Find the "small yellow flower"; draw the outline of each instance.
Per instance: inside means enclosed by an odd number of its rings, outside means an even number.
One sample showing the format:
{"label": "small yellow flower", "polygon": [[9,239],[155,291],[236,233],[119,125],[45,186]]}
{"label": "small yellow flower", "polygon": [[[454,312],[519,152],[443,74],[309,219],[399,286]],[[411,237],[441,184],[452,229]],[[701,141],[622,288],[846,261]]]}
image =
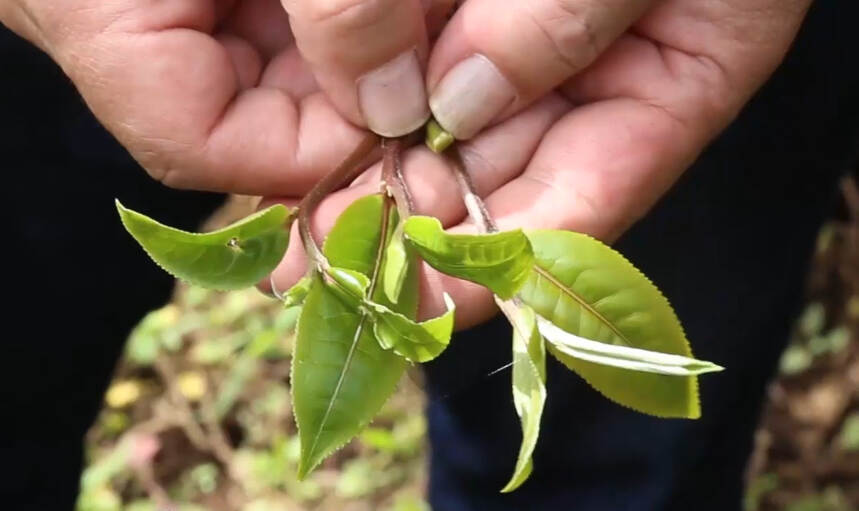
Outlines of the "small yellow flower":
{"label": "small yellow flower", "polygon": [[113,408],[123,408],[129,406],[139,399],[142,393],[142,386],[140,382],[136,380],[124,380],[113,383],[109,388],[105,396],[105,400],[108,405]]}
{"label": "small yellow flower", "polygon": [[187,371],[179,375],[177,379],[177,386],[184,397],[191,401],[198,401],[205,395],[207,388],[207,383],[205,378],[200,372],[192,371]]}

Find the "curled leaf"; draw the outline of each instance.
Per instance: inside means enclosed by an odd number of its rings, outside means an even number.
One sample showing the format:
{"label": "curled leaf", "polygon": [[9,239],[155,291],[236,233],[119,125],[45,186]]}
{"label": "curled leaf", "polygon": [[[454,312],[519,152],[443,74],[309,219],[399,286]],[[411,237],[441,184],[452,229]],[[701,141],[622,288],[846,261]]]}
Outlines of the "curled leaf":
{"label": "curled leaf", "polygon": [[689,376],[721,371],[725,369],[713,363],[679,355],[668,354],[598,342],[583,338],[562,330],[544,318],[538,318],[537,324],[540,332],[558,352],[579,359],[603,365],[636,371],[675,376]]}
{"label": "curled leaf", "polygon": [[412,362],[426,362],[435,358],[448,346],[453,331],[455,306],[449,295],[445,294],[444,298],[448,311],[441,316],[419,323],[406,316],[368,298],[367,293],[371,283],[369,279],[361,273],[341,268],[333,267],[326,272],[332,281],[331,285],[332,291],[357,310],[369,314],[375,336],[381,347],[386,350],[392,350]]}
{"label": "curled leaf", "polygon": [[520,229],[490,234],[468,235],[446,233],[438,220],[432,217],[414,216],[406,220],[404,229],[406,238],[424,260],[434,268],[449,275],[481,284],[503,299],[510,299],[529,278],[534,264],[533,253],[528,239]]}
{"label": "curled leaf", "polygon": [[287,248],[289,239],[288,224],[292,218],[292,212],[282,205],[276,205],[263,210],[220,230],[202,234],[190,233],[164,225],[146,216],[126,208],[117,200],[116,205],[125,228],[159,266],[175,277],[199,286],[220,290],[238,289],[253,286],[271,272],[281,260]]}
{"label": "curled leaf", "polygon": [[442,316],[418,323],[399,313],[393,311],[382,305],[368,301],[364,305],[371,310],[374,317],[374,332],[379,343],[385,349],[392,349],[400,355],[413,362],[426,362],[435,358],[443,352],[449,344],[453,331],[454,324],[455,306],[451,298],[445,293],[444,298],[448,310]]}

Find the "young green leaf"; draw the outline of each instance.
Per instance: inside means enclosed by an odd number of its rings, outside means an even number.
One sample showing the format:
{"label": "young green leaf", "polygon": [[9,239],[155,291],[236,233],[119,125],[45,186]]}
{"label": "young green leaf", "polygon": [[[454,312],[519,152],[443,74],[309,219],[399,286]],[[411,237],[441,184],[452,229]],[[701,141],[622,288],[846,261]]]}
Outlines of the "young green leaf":
{"label": "young green leaf", "polygon": [[536,317],[532,309],[526,306],[521,306],[517,308],[515,317],[510,318],[513,325],[513,394],[514,404],[521,423],[523,437],[513,476],[501,491],[506,493],[514,490],[527,480],[532,470],[532,455],[538,439],[541,418],[547,394],[546,390],[545,345],[537,327]]}
{"label": "young green leaf", "polygon": [[510,299],[529,278],[534,262],[533,252],[527,237],[519,230],[477,235],[446,234],[438,220],[432,217],[414,216],[406,220],[404,229],[406,238],[424,260],[436,269],[451,276],[475,282],[488,288],[503,299]]}
{"label": "young green leaf", "polygon": [[[609,247],[586,235],[565,231],[542,230],[528,233],[536,259],[531,276],[520,292],[520,297],[539,314],[561,329],[577,336],[599,342],[688,357],[692,354],[681,325],[668,301],[648,279],[621,255]],[[550,344],[550,352],[608,398],[636,410],[656,416],[698,418],[700,414],[696,377],[635,372],[575,358]]]}
{"label": "young green leaf", "polygon": [[393,349],[396,353],[413,362],[426,362],[435,358],[448,346],[453,331],[455,306],[449,295],[445,294],[444,299],[448,309],[442,316],[420,323],[416,322],[402,314],[393,311],[384,305],[374,302],[366,296],[371,282],[364,274],[347,269],[332,267],[326,272],[332,281],[332,291],[358,310],[368,312],[372,322],[374,334],[381,347],[387,350]]}
{"label": "young green leaf", "polygon": [[[406,367],[406,361],[394,352],[382,349],[374,335],[370,316],[332,290],[333,286],[316,277],[303,307],[297,330],[292,372],[292,387],[294,411],[299,430],[301,451],[298,473],[302,478],[328,455],[351,439],[376,414],[395,388]],[[409,317],[415,317],[418,291],[416,271],[409,271],[398,305],[387,303],[379,283],[380,263],[392,216],[388,203],[379,195],[372,195],[358,200],[345,210],[328,236],[323,251],[332,265],[363,274],[370,282],[367,293],[373,300]]]}
{"label": "young green leaf", "polygon": [[374,321],[374,332],[379,343],[385,349],[391,349],[412,362],[426,362],[435,358],[443,352],[449,344],[453,331],[454,322],[455,306],[451,298],[445,293],[444,298],[447,308],[447,312],[441,316],[419,323],[414,321],[399,313],[392,311],[383,305],[366,301],[365,306],[371,310]]}
{"label": "young green leaf", "polygon": [[391,237],[386,250],[383,273],[384,289],[387,298],[393,303],[397,303],[406,276],[408,272],[408,265],[412,263],[404,243],[404,231],[403,233],[404,222],[398,221],[395,229]]}
{"label": "young green leaf", "polygon": [[357,306],[364,301],[371,284],[370,279],[365,275],[359,272],[343,268],[333,267],[326,272],[334,282],[334,290],[346,299],[348,303],[352,303]]}
{"label": "young green leaf", "polygon": [[146,216],[126,208],[120,202],[115,201],[121,220],[126,229],[156,263],[173,276],[199,286],[220,290],[231,290],[252,286],[269,274],[281,260],[287,248],[289,237],[288,223],[292,218],[292,212],[282,205],[276,205],[256,213],[225,228],[209,233],[197,234],[179,230],[162,224]]}
{"label": "young green leaf", "polygon": [[454,136],[442,128],[434,118],[431,118],[426,125],[426,131],[425,144],[434,152],[438,154],[442,153],[451,145],[455,142]]}
{"label": "young green leaf", "polygon": [[310,289],[313,279],[311,276],[305,276],[294,285],[284,294],[283,299],[284,308],[289,308],[299,306],[303,303]]}

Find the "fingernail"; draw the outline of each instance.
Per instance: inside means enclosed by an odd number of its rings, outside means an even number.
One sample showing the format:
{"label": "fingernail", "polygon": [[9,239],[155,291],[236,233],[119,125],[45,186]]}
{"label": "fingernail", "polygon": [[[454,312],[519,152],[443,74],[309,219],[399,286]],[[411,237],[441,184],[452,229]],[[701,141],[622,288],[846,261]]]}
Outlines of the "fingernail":
{"label": "fingernail", "polygon": [[407,134],[421,127],[429,117],[429,112],[424,81],[417,55],[413,50],[400,55],[382,66],[361,77],[358,82],[358,96],[360,108],[369,128],[378,134],[388,137],[395,137]]}
{"label": "fingernail", "polygon": [[447,72],[432,92],[429,102],[433,115],[442,127],[459,139],[463,140],[471,138],[500,114],[515,99],[516,91],[512,85],[489,59],[482,55],[475,54],[460,62]]}

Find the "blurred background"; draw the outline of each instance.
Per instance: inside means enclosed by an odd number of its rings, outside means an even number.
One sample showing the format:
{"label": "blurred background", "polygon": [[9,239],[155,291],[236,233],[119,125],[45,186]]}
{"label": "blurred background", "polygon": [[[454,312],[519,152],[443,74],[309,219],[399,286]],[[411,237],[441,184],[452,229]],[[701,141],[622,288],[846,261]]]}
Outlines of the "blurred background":
{"label": "blurred background", "polygon": [[[104,398],[103,410],[86,441],[88,464],[82,478],[78,511],[233,511],[339,510],[429,511],[423,497],[427,471],[424,405],[419,373],[414,369],[372,425],[302,482],[295,477],[299,445],[290,405],[289,373],[296,309],[286,309],[254,290],[220,294],[179,284],[170,303],[144,317],[128,339],[124,357]],[[807,302],[794,328],[790,346],[782,357],[780,375],[770,386],[769,397],[747,473],[746,511],[858,511],[859,505],[859,181],[855,174],[842,182],[841,205],[819,234],[812,268],[807,278]],[[206,230],[225,225],[249,213],[255,203],[248,197],[233,197],[207,222]],[[491,377],[510,378],[509,370]]]}

